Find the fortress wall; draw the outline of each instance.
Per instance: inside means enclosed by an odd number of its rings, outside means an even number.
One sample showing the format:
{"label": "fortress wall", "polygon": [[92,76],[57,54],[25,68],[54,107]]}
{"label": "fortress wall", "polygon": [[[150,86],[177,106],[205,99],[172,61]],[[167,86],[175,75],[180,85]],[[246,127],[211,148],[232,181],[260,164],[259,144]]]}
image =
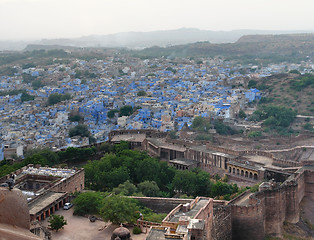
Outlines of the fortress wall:
{"label": "fortress wall", "polygon": [[265,236],[264,227],[264,205],[263,200],[256,199],[255,204],[247,206],[243,206],[231,205],[232,225],[232,239],[250,240],[252,239],[259,240],[263,240]]}
{"label": "fortress wall", "polygon": [[286,214],[286,193],[284,188],[280,187],[279,188],[272,190],[268,190],[264,191],[265,201],[264,199],[265,205],[265,233],[268,234],[273,234],[279,236],[281,236],[282,232],[282,225],[285,220]]}
{"label": "fortress wall", "polygon": [[[295,184],[287,186],[286,189],[286,212],[285,221],[292,223],[297,223],[300,219],[299,194],[303,195],[301,194],[303,193],[299,193],[298,189],[300,184],[300,189],[301,189],[303,184],[304,187],[304,182],[300,182],[299,184]],[[303,198],[302,196],[301,200]]]}
{"label": "fortress wall", "polygon": [[167,198],[149,197],[130,197],[137,200],[140,202],[140,203],[158,213],[168,213],[171,211],[180,204],[190,203],[194,200],[192,199],[187,199],[171,198]]}
{"label": "fortress wall", "polygon": [[231,211],[231,207],[230,205],[228,206],[214,207],[213,212],[214,213],[213,218],[213,223],[211,232],[213,240],[231,240],[232,238],[232,228]]}
{"label": "fortress wall", "polygon": [[304,191],[304,195],[313,200],[314,200],[314,172],[311,170],[305,170],[304,178],[305,184]]}
{"label": "fortress wall", "polygon": [[283,167],[296,167],[300,165],[299,163],[292,161],[286,160],[275,158],[273,158],[273,165]]}
{"label": "fortress wall", "polygon": [[298,171],[299,173],[294,179],[297,185],[297,194],[296,196],[298,205],[300,203],[305,195],[305,191],[306,181],[305,179],[306,175],[304,170],[302,169]]}

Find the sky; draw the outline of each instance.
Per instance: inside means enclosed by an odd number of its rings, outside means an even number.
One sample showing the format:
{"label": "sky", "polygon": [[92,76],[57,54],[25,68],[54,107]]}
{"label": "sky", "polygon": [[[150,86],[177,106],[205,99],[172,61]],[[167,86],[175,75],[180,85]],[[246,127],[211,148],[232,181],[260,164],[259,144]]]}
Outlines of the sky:
{"label": "sky", "polygon": [[139,32],[144,32],[160,30],[168,30],[182,28],[197,28],[203,30],[225,31],[241,29],[272,30],[314,30],[314,0],[195,0],[70,0],[0,0],[0,40],[32,40],[50,38],[69,38],[93,35],[101,35],[132,31]]}

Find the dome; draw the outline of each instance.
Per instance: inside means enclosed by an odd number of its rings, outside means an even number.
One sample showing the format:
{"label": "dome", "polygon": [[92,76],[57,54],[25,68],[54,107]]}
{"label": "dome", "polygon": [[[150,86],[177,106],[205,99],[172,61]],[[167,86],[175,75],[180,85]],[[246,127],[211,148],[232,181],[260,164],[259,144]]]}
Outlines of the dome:
{"label": "dome", "polygon": [[128,240],[132,239],[130,237],[130,231],[126,228],[121,226],[121,227],[116,228],[113,232],[111,238],[111,240],[119,239],[124,240]]}

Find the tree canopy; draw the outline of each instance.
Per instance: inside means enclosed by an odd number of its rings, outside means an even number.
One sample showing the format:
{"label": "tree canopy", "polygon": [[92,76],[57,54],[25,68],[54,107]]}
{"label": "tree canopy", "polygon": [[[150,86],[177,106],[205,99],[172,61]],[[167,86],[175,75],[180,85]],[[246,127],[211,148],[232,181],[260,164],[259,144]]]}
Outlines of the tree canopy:
{"label": "tree canopy", "polygon": [[197,116],[193,119],[193,121],[191,127],[195,130],[199,131],[206,132],[210,129],[210,123],[209,119],[203,118],[205,117]]}
{"label": "tree canopy", "polygon": [[69,130],[69,137],[77,136],[86,137],[90,137],[91,134],[90,133],[87,126],[82,124],[80,124],[74,127]]}
{"label": "tree canopy", "polygon": [[58,231],[58,230],[63,228],[65,224],[66,225],[67,225],[67,221],[63,218],[65,217],[60,215],[54,215],[54,214],[49,217],[48,221],[50,225],[49,225],[51,229]]}
{"label": "tree canopy", "polygon": [[130,116],[133,112],[133,107],[129,105],[124,105],[126,106],[121,107],[119,112],[120,114],[120,116]]}
{"label": "tree canopy", "polygon": [[48,99],[48,103],[49,105],[53,105],[62,101],[71,99],[71,95],[67,93],[65,94],[53,93],[49,95]]}
{"label": "tree canopy", "polygon": [[115,224],[126,223],[135,223],[137,218],[138,218],[138,212],[137,214],[138,209],[136,201],[132,199],[117,195],[112,195],[110,196],[109,196],[104,199],[102,208],[100,211],[100,213],[104,221],[109,221]]}
{"label": "tree canopy", "polygon": [[86,192],[80,194],[75,198],[73,202],[74,204],[74,214],[80,215],[91,214],[97,214],[100,210],[102,206],[103,197],[101,193],[97,192]]}

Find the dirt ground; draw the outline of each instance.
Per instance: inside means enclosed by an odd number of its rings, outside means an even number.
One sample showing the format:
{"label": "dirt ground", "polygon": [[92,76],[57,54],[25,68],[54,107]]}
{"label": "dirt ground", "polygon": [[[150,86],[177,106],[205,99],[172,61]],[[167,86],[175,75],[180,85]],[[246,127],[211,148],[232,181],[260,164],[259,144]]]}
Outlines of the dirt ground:
{"label": "dirt ground", "polygon": [[[59,230],[58,232],[52,231],[52,239],[55,240],[110,240],[112,232],[118,227],[118,225],[114,225],[110,223],[97,220],[94,223],[90,222],[88,218],[73,215],[73,208],[67,210],[60,209],[54,214],[63,215],[67,221],[67,225],[64,226],[64,229]],[[129,229],[131,233],[133,240],[145,240],[147,235],[143,233],[138,235],[132,235],[132,229]],[[42,224],[47,227],[49,224],[47,218]],[[103,228],[103,230],[99,230]]]}

